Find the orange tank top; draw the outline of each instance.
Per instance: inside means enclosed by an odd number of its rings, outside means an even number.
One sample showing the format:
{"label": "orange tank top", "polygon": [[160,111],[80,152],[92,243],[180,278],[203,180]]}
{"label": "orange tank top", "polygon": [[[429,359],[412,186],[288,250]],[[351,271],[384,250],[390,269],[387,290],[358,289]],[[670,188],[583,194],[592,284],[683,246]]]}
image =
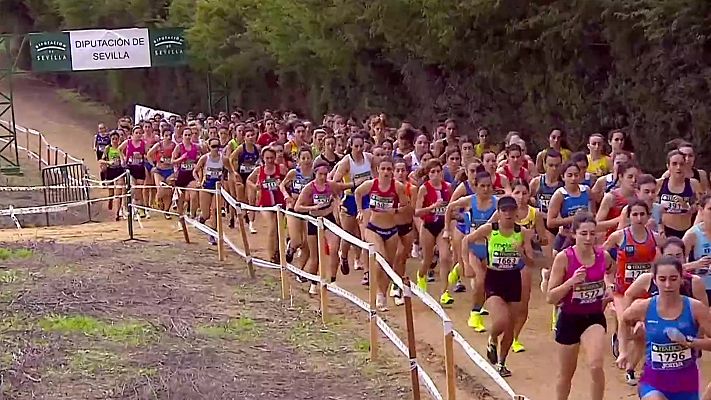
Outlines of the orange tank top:
{"label": "orange tank top", "polygon": [[630,227],[624,229],[624,237],[622,243],[619,247],[617,252],[616,291],[623,295],[627,289],[638,277],[644,273],[649,272],[655,259],[657,250],[657,244],[653,232],[647,228],[646,231],[647,235],[643,242],[638,242],[634,240]]}

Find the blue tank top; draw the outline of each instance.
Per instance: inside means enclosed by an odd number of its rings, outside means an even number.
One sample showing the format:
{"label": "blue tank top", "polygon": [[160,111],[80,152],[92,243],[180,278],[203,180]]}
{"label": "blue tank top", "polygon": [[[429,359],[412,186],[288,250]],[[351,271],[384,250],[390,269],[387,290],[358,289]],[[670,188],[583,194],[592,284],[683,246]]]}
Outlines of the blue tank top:
{"label": "blue tank top", "polygon": [[468,180],[463,182],[466,192],[466,196],[468,196],[474,194],[474,192],[471,187]]}
{"label": "blue tank top", "polygon": [[675,328],[688,337],[696,337],[698,333],[698,327],[693,317],[689,298],[684,296],[682,312],[677,319],[667,320],[660,317],[657,310],[657,302],[658,296],[653,296],[649,304],[645,319],[646,334],[645,343],[645,364],[640,383],[647,384],[658,390],[669,393],[698,392],[699,388],[699,374],[696,361],[698,353],[691,349],[685,348],[671,340],[664,331],[669,328]]}
{"label": "blue tank top", "polygon": [[484,224],[487,223],[496,210],[497,204],[497,197],[492,197],[492,205],[488,208],[484,210],[481,210],[477,207],[478,197],[475,195],[471,197],[471,203],[469,212],[463,215],[464,219],[462,223],[458,223],[458,228],[465,233],[469,233],[473,229],[475,229]]}
{"label": "blue tank top", "polygon": [[459,183],[456,178],[451,172],[447,165],[446,164],[443,168],[443,178],[444,180],[452,185],[452,187],[456,187]]}
{"label": "blue tank top", "polygon": [[560,189],[563,196],[563,201],[561,205],[560,214],[563,218],[569,217],[575,215],[577,212],[589,210],[590,198],[587,186],[579,185],[580,189],[580,195],[576,197],[571,195],[564,187]]}
{"label": "blue tank top", "polygon": [[307,184],[313,180],[313,174],[310,176],[305,176],[299,167],[295,167],[295,177],[292,183],[291,194],[298,195],[301,191]]}
{"label": "blue tank top", "polygon": [[592,188],[592,187],[594,184],[593,180],[594,176],[588,172],[586,172],[584,176],[584,178],[581,183],[582,184]]}
{"label": "blue tank top", "polygon": [[548,185],[545,180],[545,175],[541,175],[538,191],[536,194],[536,198],[539,210],[544,213],[548,213],[548,207],[552,196],[558,188],[562,187],[562,183],[560,179],[556,185]]}
{"label": "blue tank top", "polygon": [[[711,242],[703,230],[703,222],[702,224],[694,225],[691,229],[695,236],[696,240],[693,246],[693,251],[692,256],[693,260],[699,260],[705,256],[711,256]],[[707,290],[711,289],[711,271],[707,268],[699,268],[694,271],[694,274],[698,275],[702,280]]]}
{"label": "blue tank top", "polygon": [[690,179],[686,177],[684,187],[681,193],[672,193],[668,186],[669,178],[665,178],[663,181],[659,192],[660,204],[667,209],[667,214],[684,214],[690,212],[689,204],[691,204],[694,194]]}
{"label": "blue tank top", "polygon": [[248,152],[246,146],[243,146],[241,154],[239,154],[237,162],[238,162],[238,173],[243,174],[249,174],[255,169],[260,158],[259,149],[255,144],[254,148],[254,152]]}

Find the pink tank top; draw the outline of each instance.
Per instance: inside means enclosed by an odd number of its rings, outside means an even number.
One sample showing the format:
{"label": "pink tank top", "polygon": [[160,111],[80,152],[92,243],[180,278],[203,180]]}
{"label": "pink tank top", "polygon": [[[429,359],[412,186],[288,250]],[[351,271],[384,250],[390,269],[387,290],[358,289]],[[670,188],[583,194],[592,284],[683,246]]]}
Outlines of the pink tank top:
{"label": "pink tank top", "polygon": [[[595,248],[595,260],[593,265],[589,266],[585,266],[587,274],[584,282],[575,285],[562,301],[560,307],[562,312],[573,314],[595,314],[603,312],[602,301],[605,295],[606,287],[604,279],[605,271],[605,260],[604,251],[601,247]],[[568,266],[565,274],[564,281],[573,276],[576,270],[582,266],[582,265],[575,251],[575,246],[570,246],[565,251],[568,261]]]}
{"label": "pink tank top", "polygon": [[314,205],[318,205],[320,209],[324,209],[329,207],[332,201],[332,191],[329,184],[327,182],[323,189],[319,191],[317,187],[315,182],[311,185],[312,193],[312,200]]}
{"label": "pink tank top", "polygon": [[182,142],[180,145],[180,151],[181,157],[187,153],[186,159],[182,161],[181,169],[188,171],[192,171],[199,157],[199,150],[198,145],[192,144],[190,149],[186,149],[185,145]]}
{"label": "pink tank top", "polygon": [[137,146],[133,144],[133,140],[129,140],[126,147],[125,154],[128,160],[128,165],[142,165],[144,161],[144,157],[146,152],[146,144],[144,140],[141,140],[139,145]]}

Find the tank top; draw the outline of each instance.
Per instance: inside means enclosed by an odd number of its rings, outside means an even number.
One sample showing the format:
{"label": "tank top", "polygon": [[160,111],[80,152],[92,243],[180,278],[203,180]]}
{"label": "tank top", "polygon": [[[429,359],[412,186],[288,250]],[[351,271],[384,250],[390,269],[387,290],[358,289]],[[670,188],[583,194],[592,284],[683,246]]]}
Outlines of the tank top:
{"label": "tank top", "polygon": [[[630,201],[630,199],[623,196],[618,188],[610,192],[614,197],[614,203],[610,208],[607,215],[607,220],[611,220],[620,216],[624,207],[628,205]],[[616,227],[609,227],[606,233],[606,238],[610,236],[616,229]]]}
{"label": "tank top", "polygon": [[665,331],[669,328],[675,328],[688,337],[696,337],[698,333],[698,327],[692,313],[689,297],[683,297],[683,305],[681,314],[675,320],[668,320],[660,317],[657,308],[658,296],[653,296],[649,303],[645,318],[646,335],[645,342],[645,363],[640,383],[647,384],[658,390],[669,393],[690,392],[699,392],[699,374],[697,364],[698,352],[680,345],[671,340]]}
{"label": "tank top", "polygon": [[237,159],[238,169],[238,173],[244,175],[249,174],[255,169],[260,158],[260,152],[258,147],[254,144],[254,151],[250,153],[247,149],[246,145],[242,145],[242,150]]}
{"label": "tank top", "polygon": [[516,221],[516,224],[522,227],[522,228],[531,229],[535,226],[535,224],[537,213],[536,208],[533,208],[535,207],[529,205],[527,215],[522,219],[518,221]]}
{"label": "tank top", "polygon": [[466,180],[463,182],[464,188],[465,186],[466,196],[468,196],[474,194],[474,192],[468,180]]}
{"label": "tank top", "polygon": [[380,186],[380,182],[378,178],[375,178],[369,194],[369,208],[380,211],[393,209],[399,207],[399,199],[396,188],[395,180],[391,178],[390,187],[386,190],[381,190]]}
{"label": "tank top", "polygon": [[487,244],[488,257],[489,263],[488,268],[497,271],[511,271],[523,268],[523,262],[517,248],[523,243],[523,234],[519,225],[514,225],[514,232],[508,236],[505,236],[500,232],[498,223],[492,223],[492,231],[488,239]]}
{"label": "tank top", "polygon": [[447,164],[443,167],[443,179],[454,187],[458,186],[459,182],[457,181],[456,177],[451,171]]}
{"label": "tank top", "polygon": [[343,158],[339,157],[336,153],[334,160],[329,160],[325,157],[323,153],[316,158],[315,163],[320,160],[321,160],[327,163],[329,171],[334,169],[337,164]]}
{"label": "tank top", "polygon": [[309,176],[304,175],[298,166],[295,170],[295,177],[292,183],[291,193],[297,195],[298,195],[305,186],[314,179],[313,173]]}
{"label": "tank top", "polygon": [[594,186],[594,181],[593,183],[594,176],[591,174],[587,172],[585,172],[584,177],[581,183],[582,184],[587,186],[591,188]]}
{"label": "tank top", "polygon": [[615,278],[616,290],[620,293],[624,293],[629,287],[640,275],[651,271],[652,264],[655,260],[657,249],[657,244],[652,231],[646,228],[647,236],[643,242],[638,242],[634,239],[630,228],[624,228],[622,242],[618,249],[616,262],[617,266]]}
{"label": "tank top", "polygon": [[[348,156],[350,168],[349,175],[347,178],[347,182],[351,182],[358,186],[363,182],[367,180],[372,178],[371,162],[364,154],[364,160],[361,164],[357,164],[351,155]],[[352,195],[352,191],[350,189],[346,192],[350,195]]]}
{"label": "tank top", "polygon": [[[521,179],[521,180],[525,179],[525,178],[527,174],[527,169],[523,166],[519,169],[518,174],[514,175],[514,174],[508,163],[506,163],[503,168],[504,174],[511,183],[515,179]],[[525,160],[526,165],[527,164],[527,160]]]}
{"label": "tank top", "polygon": [[[595,258],[594,263],[590,266],[586,266],[586,274],[585,281],[575,285],[572,289],[563,299],[560,306],[561,311],[570,314],[598,314],[603,313],[603,306],[602,301],[605,295],[605,283],[604,278],[606,266],[605,265],[605,251],[600,247],[594,250]],[[575,250],[575,245],[564,249],[568,264],[563,281],[569,280],[582,265]]]}
{"label": "tank top", "polygon": [[587,156],[588,163],[587,172],[599,177],[609,173],[609,157],[605,155],[596,160],[592,160],[591,156],[589,153]]}
{"label": "tank top", "polygon": [[502,180],[502,175],[498,173],[494,173],[493,177],[494,179],[492,186],[494,190],[494,194],[497,195],[503,195],[505,192]]}
{"label": "tank top", "polygon": [[109,145],[106,148],[104,152],[104,159],[110,162],[109,168],[121,168],[121,156],[119,150]]}
{"label": "tank top", "polygon": [[671,214],[687,214],[690,210],[689,206],[694,195],[693,189],[691,185],[691,179],[685,178],[684,188],[681,193],[672,193],[668,186],[669,178],[664,178],[659,192],[660,204],[667,210],[666,213]]}
{"label": "tank top", "polygon": [[329,207],[332,203],[333,199],[333,193],[329,184],[327,183],[325,184],[323,189],[319,190],[315,182],[311,184],[312,195],[312,199],[313,205],[319,206],[319,209],[325,209]]}
{"label": "tank top", "polygon": [[134,145],[133,140],[129,140],[126,147],[125,151],[125,155],[127,158],[127,164],[129,165],[136,166],[143,165],[144,160],[144,156],[146,152],[146,144],[144,140],[140,141],[139,145]]}
{"label": "tank top", "polygon": [[560,212],[561,217],[565,218],[572,216],[581,211],[587,211],[589,208],[590,199],[589,192],[586,186],[579,184],[580,192],[579,196],[572,196],[563,186],[559,189],[563,196]]}
{"label": "tank top", "polygon": [[426,194],[423,203],[423,207],[428,207],[436,203],[440,199],[445,200],[443,204],[426,215],[422,217],[422,220],[427,223],[433,223],[442,221],[446,212],[446,208],[451,196],[450,184],[445,181],[441,181],[441,189],[436,189],[428,179],[424,184],[426,190]]}
{"label": "tank top", "polygon": [[408,153],[410,157],[410,166],[411,170],[418,170],[421,164],[420,159],[419,159],[414,151]]}
{"label": "tank top", "polygon": [[605,175],[605,182],[604,193],[607,193],[617,187],[618,183],[618,179],[613,175],[615,174],[609,174]]}
{"label": "tank top", "polygon": [[156,157],[156,161],[161,164],[162,164],[168,168],[172,167],[172,155],[175,148],[175,143],[171,142],[171,144],[167,146],[161,141],[159,144],[159,148]]}
{"label": "tank top", "polygon": [[95,145],[96,143],[97,150],[102,152],[105,151],[106,147],[110,145],[111,141],[111,139],[110,135],[102,135],[97,133],[95,140]]}
{"label": "tank top", "polygon": [[548,185],[545,174],[540,176],[540,182],[536,196],[537,203],[540,211],[547,214],[550,200],[557,189],[563,186],[563,182],[559,180],[556,185]]}
{"label": "tank top", "polygon": [[[695,234],[696,240],[693,247],[693,260],[699,260],[705,256],[711,256],[711,242],[704,231],[704,222],[696,225],[691,228],[691,232]],[[707,268],[699,268],[693,272],[701,278],[707,290],[711,288],[711,271]]]}
{"label": "tank top", "polygon": [[199,148],[196,144],[191,144],[191,148],[188,150],[182,142],[179,146],[181,157],[187,153],[187,157],[182,161],[180,168],[186,171],[192,171],[199,157]]}
{"label": "tank top", "polygon": [[267,174],[264,167],[260,167],[257,179],[257,183],[259,187],[259,206],[273,206],[277,204],[284,205],[284,200],[282,192],[279,189],[279,185],[283,178],[279,165],[276,165],[275,172],[271,174]]}
{"label": "tank top", "polygon": [[219,181],[222,177],[223,170],[224,166],[223,157],[221,153],[216,161],[208,154],[205,164],[204,169],[204,179],[206,184],[213,184]]}

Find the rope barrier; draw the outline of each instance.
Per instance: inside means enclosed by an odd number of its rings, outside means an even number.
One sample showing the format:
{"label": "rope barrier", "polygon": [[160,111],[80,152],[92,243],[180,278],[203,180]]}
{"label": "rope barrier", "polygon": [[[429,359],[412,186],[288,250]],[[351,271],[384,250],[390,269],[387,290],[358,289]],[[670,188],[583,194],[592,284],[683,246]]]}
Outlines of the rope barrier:
{"label": "rope barrier", "polygon": [[20,208],[16,208],[0,210],[0,216],[25,215],[30,214],[53,213],[66,211],[70,208],[81,206],[96,202],[111,200],[129,196],[126,194],[122,195],[118,195],[96,199],[87,200],[76,202],[55,205]]}

